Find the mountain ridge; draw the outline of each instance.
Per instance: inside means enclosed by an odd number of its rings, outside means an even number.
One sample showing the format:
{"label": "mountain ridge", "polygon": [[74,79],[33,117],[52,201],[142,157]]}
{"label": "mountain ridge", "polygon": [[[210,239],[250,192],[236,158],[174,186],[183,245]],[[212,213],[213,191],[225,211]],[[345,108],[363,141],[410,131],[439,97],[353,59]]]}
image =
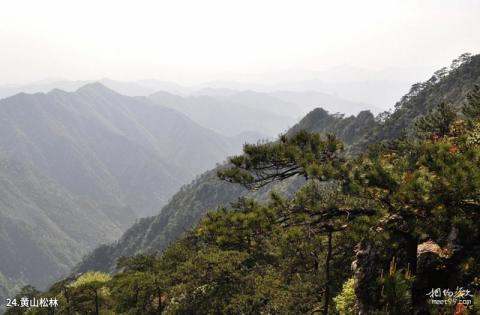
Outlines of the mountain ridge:
{"label": "mountain ridge", "polygon": [[100,83],[91,83],[69,93],[58,89],[45,93],[22,93],[0,100],[0,244],[3,252],[0,258],[0,290],[6,292],[23,283],[29,283],[41,288],[69,271],[86,253],[102,243],[115,241],[138,217],[156,213],[183,184],[240,149],[239,139],[231,139],[199,125],[180,112],[152,103],[144,97],[130,97],[119,94]]}
{"label": "mountain ridge", "polygon": [[[246,190],[232,184],[221,182],[216,176],[216,171],[212,170],[204,174],[196,181],[182,188],[162,210],[159,215],[145,219],[131,227],[117,242],[98,248],[87,256],[74,270],[80,272],[91,270],[111,271],[115,270],[115,260],[122,256],[129,256],[143,252],[160,251],[182,234],[186,229],[195,224],[209,210],[223,205],[227,205],[240,197],[249,194]],[[290,132],[303,129],[324,133],[337,132],[342,140],[349,144],[348,150],[353,154],[357,154],[374,141],[379,142],[392,139],[390,133],[383,133],[388,126],[396,126],[394,133],[398,135],[404,130],[413,126],[415,119],[423,115],[437,104],[432,103],[423,104],[423,94],[434,93],[438,94],[432,99],[441,99],[450,93],[452,87],[444,82],[457,82],[457,86],[464,87],[456,97],[456,103],[462,103],[468,90],[468,86],[472,87],[480,82],[480,54],[467,60],[457,69],[452,69],[448,75],[426,85],[423,93],[408,96],[408,101],[404,98],[398,103],[396,111],[386,117],[375,117],[368,111],[361,112],[358,116],[329,115],[324,109],[316,109],[305,116],[298,124],[291,128]],[[402,116],[413,104],[417,106],[414,117],[408,115]],[[409,121],[401,128],[397,125],[400,118]],[[201,197],[203,191],[209,191],[208,198]],[[262,198],[261,193],[253,196]],[[283,189],[288,191],[288,187],[279,187]],[[177,218],[173,217],[173,210]],[[466,76],[464,80],[458,79]],[[367,125],[362,125],[367,120]]]}

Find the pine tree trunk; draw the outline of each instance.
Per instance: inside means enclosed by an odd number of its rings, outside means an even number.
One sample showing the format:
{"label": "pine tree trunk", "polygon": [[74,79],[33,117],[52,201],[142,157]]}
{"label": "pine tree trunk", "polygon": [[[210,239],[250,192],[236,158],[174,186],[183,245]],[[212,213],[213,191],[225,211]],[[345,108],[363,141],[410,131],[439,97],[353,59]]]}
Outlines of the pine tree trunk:
{"label": "pine tree trunk", "polygon": [[324,299],[324,304],[323,313],[324,315],[328,315],[330,298],[330,265],[332,253],[332,236],[333,232],[330,230],[328,233],[327,255],[326,260],[325,273],[326,281]]}
{"label": "pine tree trunk", "polygon": [[161,290],[158,290],[158,311],[157,309],[158,314],[161,314],[162,312],[162,307],[161,294]]}
{"label": "pine tree trunk", "polygon": [[[407,237],[407,258],[409,270],[412,276],[415,276],[417,272],[417,256],[418,238],[409,234]],[[411,289],[412,315],[413,311],[417,305],[422,304],[423,297],[426,295],[422,292],[418,292],[418,283],[414,280],[417,278],[414,278]]]}
{"label": "pine tree trunk", "polygon": [[98,292],[99,291],[95,290],[95,315],[99,315],[99,305],[98,296]]}
{"label": "pine tree trunk", "polygon": [[66,311],[67,315],[70,315],[71,311],[70,313],[70,302],[69,295],[66,288],[64,288],[64,291],[63,291],[66,302],[67,308],[66,306]]}
{"label": "pine tree trunk", "polygon": [[360,241],[356,250],[356,258],[352,265],[352,269],[354,273],[355,281],[355,294],[357,299],[356,304],[358,308],[358,315],[367,315],[372,313],[379,305],[379,290],[378,281],[379,271],[381,268],[379,262],[379,255],[374,246],[366,241]]}

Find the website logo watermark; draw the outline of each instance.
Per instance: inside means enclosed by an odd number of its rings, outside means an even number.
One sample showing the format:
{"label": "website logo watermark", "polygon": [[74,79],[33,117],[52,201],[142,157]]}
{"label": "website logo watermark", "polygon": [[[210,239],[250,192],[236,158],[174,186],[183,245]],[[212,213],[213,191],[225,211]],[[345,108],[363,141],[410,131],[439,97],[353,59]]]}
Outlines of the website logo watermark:
{"label": "website logo watermark", "polygon": [[471,293],[471,291],[462,287],[458,287],[454,290],[437,288],[432,288],[431,291],[426,294],[429,298],[429,303],[435,305],[458,305],[456,304],[471,305],[473,302],[473,296]]}

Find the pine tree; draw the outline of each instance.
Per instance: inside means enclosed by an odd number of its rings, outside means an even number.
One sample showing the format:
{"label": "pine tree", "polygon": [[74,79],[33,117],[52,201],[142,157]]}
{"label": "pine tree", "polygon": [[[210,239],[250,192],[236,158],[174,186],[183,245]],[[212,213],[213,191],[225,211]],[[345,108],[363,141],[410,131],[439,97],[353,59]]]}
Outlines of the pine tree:
{"label": "pine tree", "polygon": [[89,272],[82,275],[69,286],[74,290],[74,307],[80,312],[87,312],[96,315],[100,315],[100,311],[101,305],[105,303],[109,294],[108,290],[106,286],[107,282],[111,280],[111,276],[107,274],[99,272]]}
{"label": "pine tree", "polygon": [[343,230],[348,226],[348,222],[356,217],[375,214],[375,210],[363,204],[358,205],[353,202],[349,204],[350,199],[343,195],[332,202],[330,195],[324,192],[335,189],[322,189],[318,183],[323,181],[331,183],[338,182],[343,183],[348,175],[342,154],[343,144],[332,135],[328,135],[323,139],[318,134],[301,131],[290,137],[282,136],[279,142],[255,145],[248,145],[244,147],[245,155],[233,157],[230,161],[233,166],[218,173],[221,178],[233,182],[237,182],[254,189],[261,187],[278,180],[284,180],[290,177],[303,176],[311,182],[297,193],[293,203],[282,202],[280,197],[274,198],[284,227],[299,226],[308,226],[308,233],[318,233],[326,236],[327,246],[325,261],[325,283],[323,291],[324,303],[322,310],[322,314],[328,314],[331,301],[331,264],[334,233]]}
{"label": "pine tree", "polygon": [[476,85],[471,92],[467,94],[467,101],[464,105],[462,110],[463,114],[468,118],[466,119],[473,120],[480,119],[480,86]]}
{"label": "pine tree", "polygon": [[416,132],[419,136],[427,136],[442,137],[448,134],[451,123],[457,118],[457,114],[455,109],[452,105],[445,103],[441,103],[440,105],[432,110],[426,115],[420,118],[415,122],[415,126]]}

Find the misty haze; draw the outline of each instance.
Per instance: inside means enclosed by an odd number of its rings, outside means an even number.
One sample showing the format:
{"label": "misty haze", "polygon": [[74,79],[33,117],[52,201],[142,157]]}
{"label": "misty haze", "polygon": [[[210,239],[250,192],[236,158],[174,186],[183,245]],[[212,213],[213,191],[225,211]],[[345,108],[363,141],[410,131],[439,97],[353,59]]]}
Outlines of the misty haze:
{"label": "misty haze", "polygon": [[270,1],[91,1],[32,0],[3,3],[0,16],[0,314],[141,314],[314,314],[333,315],[480,314],[480,64],[480,2],[466,0]]}

